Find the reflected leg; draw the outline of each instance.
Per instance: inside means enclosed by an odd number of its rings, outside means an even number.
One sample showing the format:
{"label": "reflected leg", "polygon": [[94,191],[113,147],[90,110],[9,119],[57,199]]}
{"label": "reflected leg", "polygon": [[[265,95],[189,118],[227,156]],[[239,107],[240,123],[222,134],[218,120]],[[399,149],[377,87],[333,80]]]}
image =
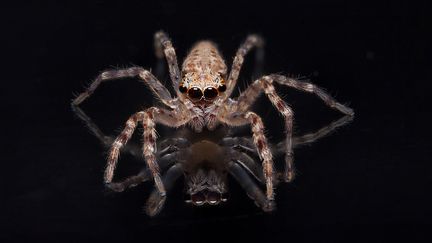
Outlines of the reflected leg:
{"label": "reflected leg", "polygon": [[268,212],[275,210],[275,204],[272,200],[268,200],[264,194],[256,184],[250,177],[243,167],[236,163],[231,162],[228,169],[229,173],[233,176],[246,192],[249,197],[255,201],[255,202],[263,211]]}
{"label": "reflected leg", "polygon": [[[166,200],[166,196],[162,196],[159,192],[157,188],[155,188],[150,195],[148,199],[144,209],[147,215],[151,216],[155,216],[156,215],[160,212],[164,205]],[[178,178],[182,175],[183,175],[183,169],[181,165],[182,164],[177,163],[168,169],[168,171],[163,175],[162,180],[165,187],[167,191],[171,190]]]}
{"label": "reflected leg", "polygon": [[[116,192],[121,192],[128,188],[134,187],[142,183],[152,179],[152,174],[149,168],[147,168],[147,167],[143,169],[136,175],[131,176],[127,178],[120,182],[113,182],[106,184],[107,187],[112,190]],[[160,168],[161,171],[165,171],[166,169],[167,168],[178,161],[178,158],[182,151],[178,151],[178,152],[167,154],[163,156],[158,160],[158,164]]]}

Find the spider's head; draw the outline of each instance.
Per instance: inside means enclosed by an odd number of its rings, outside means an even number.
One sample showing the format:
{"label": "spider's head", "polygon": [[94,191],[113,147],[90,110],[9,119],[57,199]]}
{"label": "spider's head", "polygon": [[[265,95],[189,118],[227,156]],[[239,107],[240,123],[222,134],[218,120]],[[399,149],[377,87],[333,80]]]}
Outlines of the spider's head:
{"label": "spider's head", "polygon": [[216,171],[212,170],[206,172],[200,168],[196,173],[189,177],[189,179],[187,182],[187,196],[190,197],[186,199],[186,203],[191,203],[196,206],[201,206],[206,204],[211,205],[218,205],[219,203],[227,201],[227,197],[226,193],[227,191],[225,179],[223,175],[219,175]]}
{"label": "spider's head", "polygon": [[207,70],[200,72],[190,72],[185,74],[179,86],[179,90],[182,94],[193,102],[199,102],[203,101],[207,102],[211,102],[218,96],[225,92],[226,88],[225,80],[220,73],[216,73],[209,70]]}

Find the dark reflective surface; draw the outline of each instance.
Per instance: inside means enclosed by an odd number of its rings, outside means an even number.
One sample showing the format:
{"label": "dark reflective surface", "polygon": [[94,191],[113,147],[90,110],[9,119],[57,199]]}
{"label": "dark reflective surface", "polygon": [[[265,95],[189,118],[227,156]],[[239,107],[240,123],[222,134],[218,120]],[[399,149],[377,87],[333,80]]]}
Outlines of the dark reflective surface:
{"label": "dark reflective surface", "polygon": [[[152,6],[139,1],[128,4],[38,4],[22,6],[5,6],[7,13],[5,65],[0,99],[3,111],[2,162],[3,193],[1,200],[1,238],[6,242],[35,239],[57,241],[140,241],[179,242],[234,239],[246,242],[287,241],[359,242],[426,241],[431,213],[430,186],[432,182],[430,159],[430,140],[428,95],[431,82],[426,61],[429,42],[425,34],[429,28],[426,22],[428,3],[422,2],[410,6],[397,3],[361,3],[351,4],[334,1],[323,3],[293,2],[284,7],[269,2],[246,5],[241,4],[191,5],[163,1]],[[311,145],[296,149],[295,159],[298,175],[293,183],[280,185],[277,189],[277,211],[266,215],[252,203],[238,184],[231,180],[229,201],[219,206],[198,208],[184,204],[183,182],[176,184],[166,202],[164,209],[158,217],[150,218],[142,212],[142,206],[151,193],[152,185],[147,183],[118,194],[107,191],[101,182],[106,159],[106,150],[69,108],[73,92],[78,92],[100,72],[113,66],[125,67],[134,64],[157,72],[162,66],[157,64],[152,45],[152,34],[162,28],[169,33],[181,61],[195,40],[209,38],[217,42],[227,61],[231,61],[237,47],[247,34],[257,32],[266,38],[265,57],[261,72],[256,71],[253,54],[248,56],[239,81],[240,90],[261,73],[281,72],[287,74],[310,76],[312,82],[335,94],[338,101],[349,103],[357,113],[353,122]],[[140,83],[132,79],[105,83],[82,107],[105,135],[116,135],[130,115],[143,108],[153,105],[150,92]],[[301,135],[315,130],[341,117],[312,96],[280,87],[279,92],[294,109],[296,134]],[[266,98],[261,98],[254,110],[263,116],[271,142],[283,139],[283,123]],[[143,163],[129,154],[122,154],[116,178],[123,178],[138,172]],[[170,85],[167,73],[158,77]],[[137,134],[132,140],[138,145],[141,139]],[[161,135],[170,131],[158,126]]]}

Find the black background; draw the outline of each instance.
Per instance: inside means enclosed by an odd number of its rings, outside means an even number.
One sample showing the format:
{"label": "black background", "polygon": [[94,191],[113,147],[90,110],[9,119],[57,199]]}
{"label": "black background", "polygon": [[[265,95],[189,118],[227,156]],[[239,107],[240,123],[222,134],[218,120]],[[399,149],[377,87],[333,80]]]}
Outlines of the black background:
{"label": "black background", "polygon": [[[430,188],[431,184],[429,109],[427,103],[430,85],[430,40],[427,35],[431,28],[427,20],[431,7],[426,1],[320,1],[267,2],[239,2],[201,1],[195,4],[181,2],[159,1],[155,3],[140,1],[109,3],[103,1],[63,3],[33,3],[2,6],[3,67],[0,96],[3,118],[1,169],[2,173],[1,239],[10,242],[25,240],[84,241],[196,242],[239,240],[243,242],[290,242],[307,241],[330,242],[353,242],[428,241],[431,212]],[[353,122],[310,146],[296,150],[296,163],[299,175],[292,184],[280,186],[277,190],[278,210],[270,215],[260,212],[235,183],[231,183],[231,199],[227,205],[215,208],[191,208],[183,203],[181,184],[171,193],[164,211],[157,218],[149,218],[141,210],[152,186],[148,183],[120,194],[110,194],[103,189],[102,178],[106,150],[72,113],[69,103],[72,98],[102,70],[133,65],[154,69],[156,64],[152,43],[154,31],[164,29],[172,39],[180,61],[195,41],[206,38],[217,42],[228,63],[247,34],[258,33],[266,39],[264,72],[306,76],[355,109],[356,116]],[[152,104],[150,92],[142,84],[132,79],[106,83],[82,107],[106,134],[115,136],[130,114]],[[340,116],[311,95],[282,88],[278,90],[293,107],[296,114],[296,134],[315,130]],[[270,105],[265,99],[260,99],[258,109],[267,124],[270,140],[276,141],[283,129],[276,112],[269,109]],[[243,89],[253,76],[253,53],[247,59],[238,86]],[[125,154],[119,163],[125,175],[135,173],[141,165]],[[170,85],[166,75],[159,78]]]}

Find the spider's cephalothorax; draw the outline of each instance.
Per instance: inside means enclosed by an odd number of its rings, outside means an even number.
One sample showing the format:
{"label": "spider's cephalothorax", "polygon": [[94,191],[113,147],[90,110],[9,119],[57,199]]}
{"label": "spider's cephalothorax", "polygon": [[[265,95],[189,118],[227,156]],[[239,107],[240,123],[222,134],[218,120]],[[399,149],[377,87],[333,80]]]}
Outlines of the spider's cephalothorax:
{"label": "spider's cephalothorax", "polygon": [[216,97],[220,95],[226,90],[226,86],[225,82],[227,69],[226,64],[214,44],[209,41],[201,41],[196,44],[184,61],[182,68],[183,78],[179,85],[178,89],[186,97],[195,103],[203,101],[207,103],[212,102]]}
{"label": "spider's cephalothorax", "polygon": [[[354,116],[353,110],[337,101],[326,92],[314,84],[277,74],[266,75],[252,82],[248,88],[235,98],[229,98],[237,82],[244,58],[253,47],[262,47],[263,41],[258,35],[249,35],[245,42],[241,44],[233,60],[232,66],[228,73],[226,65],[214,44],[208,41],[197,42],[183,63],[181,73],[177,60],[176,53],[169,38],[164,32],[160,31],[155,34],[156,55],[161,58],[165,56],[168,64],[170,76],[177,97],[173,97],[169,90],[149,71],[139,67],[108,71],[102,72],[86,90],[73,100],[72,105],[78,105],[91,95],[103,81],[131,77],[139,77],[154,93],[159,100],[163,103],[164,107],[150,107],[134,114],[128,119],[122,132],[114,141],[108,156],[108,161],[104,176],[105,183],[111,184],[121,148],[129,141],[139,122],[144,127],[143,138],[143,154],[160,196],[165,197],[166,193],[165,184],[162,180],[155,150],[156,144],[156,123],[176,128],[188,125],[196,132],[200,132],[205,129],[213,130],[220,124],[233,127],[247,125],[251,128],[253,145],[262,163],[263,181],[266,187],[265,200],[270,202],[274,201],[274,190],[273,179],[274,175],[273,156],[266,138],[264,124],[259,115],[249,109],[260,94],[264,93],[274,107],[283,117],[285,125],[285,170],[284,177],[286,181],[292,181],[294,177],[293,152],[293,111],[276,92],[275,85],[284,85],[302,91],[314,94],[330,107],[349,116]],[[239,180],[248,180],[246,176],[234,164],[232,169]],[[173,168],[170,173],[175,174],[181,169]],[[261,203],[264,205],[271,205],[271,203]],[[264,211],[270,208],[263,207]]]}

